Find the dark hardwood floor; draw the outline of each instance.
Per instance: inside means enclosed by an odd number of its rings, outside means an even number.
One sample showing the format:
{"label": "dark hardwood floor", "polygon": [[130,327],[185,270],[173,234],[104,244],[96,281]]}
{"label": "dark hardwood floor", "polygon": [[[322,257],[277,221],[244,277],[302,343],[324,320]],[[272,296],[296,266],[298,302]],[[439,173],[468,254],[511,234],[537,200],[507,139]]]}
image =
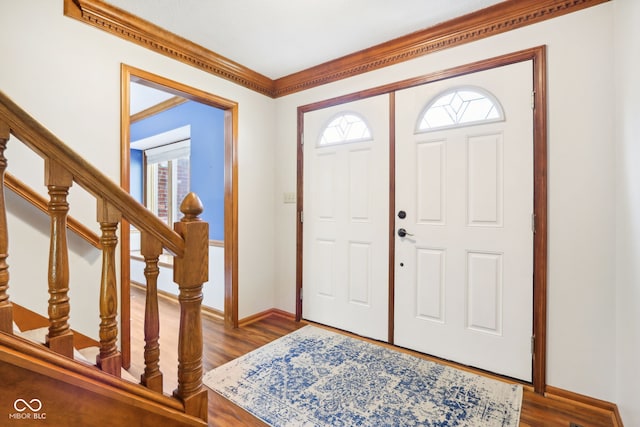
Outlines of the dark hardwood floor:
{"label": "dark hardwood floor", "polygon": [[[204,357],[203,362],[205,372],[253,350],[305,325],[290,318],[275,314],[237,329],[226,328],[221,319],[203,316]],[[573,423],[581,427],[600,427],[617,426],[609,411],[566,400],[546,398],[525,389],[520,427],[568,427]],[[161,327],[160,332],[161,368],[164,375],[164,388],[166,393],[171,393],[177,385],[177,331],[179,319],[177,302],[161,297],[160,302]],[[248,413],[209,389],[209,425],[226,427],[243,426],[267,426]],[[132,287],[131,303],[132,365],[129,371],[138,378],[144,369],[143,362],[144,337],[142,328],[144,316],[144,295],[140,289]],[[413,352],[407,352],[425,358],[429,357]]]}

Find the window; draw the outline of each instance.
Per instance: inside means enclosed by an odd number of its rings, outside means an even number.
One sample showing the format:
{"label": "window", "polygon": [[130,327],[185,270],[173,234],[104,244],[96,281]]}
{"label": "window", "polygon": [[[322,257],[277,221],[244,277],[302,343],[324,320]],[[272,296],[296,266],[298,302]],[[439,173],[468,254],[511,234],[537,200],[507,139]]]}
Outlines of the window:
{"label": "window", "polygon": [[147,208],[153,212],[170,226],[182,216],[179,210],[180,204],[190,190],[190,139],[144,150],[146,165],[145,197]]}
{"label": "window", "polygon": [[332,118],[321,134],[318,145],[322,146],[335,144],[366,141],[372,140],[371,132],[369,127],[361,116],[357,114],[343,112]]}
{"label": "window", "polygon": [[495,122],[504,120],[504,114],[502,108],[496,98],[483,89],[472,87],[458,87],[446,91],[433,98],[426,106],[418,121],[416,132],[426,132],[437,129],[458,127],[475,124]]}

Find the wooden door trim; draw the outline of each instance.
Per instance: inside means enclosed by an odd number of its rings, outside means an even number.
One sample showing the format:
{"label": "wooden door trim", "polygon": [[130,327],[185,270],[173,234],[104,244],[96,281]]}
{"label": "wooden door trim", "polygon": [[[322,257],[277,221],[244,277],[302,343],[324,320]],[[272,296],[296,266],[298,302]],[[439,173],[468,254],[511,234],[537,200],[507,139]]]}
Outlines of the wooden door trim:
{"label": "wooden door trim", "polygon": [[[431,73],[417,77],[301,106],[297,110],[297,119],[298,127],[297,188],[298,202],[297,206],[296,303],[296,320],[302,319],[302,249],[303,227],[302,219],[303,197],[303,158],[302,141],[304,130],[304,114],[311,111],[408,88],[520,62],[532,61],[533,70],[534,106],[533,114],[534,176],[534,204],[535,226],[534,241],[533,314],[533,339],[534,343],[532,367],[533,377],[532,383],[536,393],[544,393],[546,386],[547,301],[547,79],[546,46],[539,46]],[[393,318],[389,318],[389,338],[393,337]],[[394,256],[393,244],[390,248],[390,257]],[[391,281],[389,295],[393,295],[393,285]],[[391,138],[390,143],[396,141]]]}
{"label": "wooden door trim", "polygon": [[[225,165],[224,178],[224,312],[225,325],[233,327],[238,327],[238,178],[238,158],[237,147],[238,125],[238,103],[130,66],[121,64],[121,140],[120,173],[121,187],[126,191],[130,190],[130,130],[131,118],[129,108],[130,102],[129,83],[132,78],[143,80],[150,86],[178,96],[224,110],[224,161]],[[129,367],[131,350],[130,345],[130,303],[129,299],[130,287],[130,260],[128,255],[130,250],[130,241],[129,224],[123,221],[121,233],[121,327],[123,364]]]}

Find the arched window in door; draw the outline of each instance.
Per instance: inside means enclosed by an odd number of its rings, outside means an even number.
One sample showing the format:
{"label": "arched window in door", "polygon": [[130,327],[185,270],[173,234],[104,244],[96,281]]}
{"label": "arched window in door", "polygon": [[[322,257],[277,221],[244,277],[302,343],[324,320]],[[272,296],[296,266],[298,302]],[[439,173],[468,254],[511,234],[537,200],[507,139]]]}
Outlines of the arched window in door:
{"label": "arched window in door", "polygon": [[435,130],[494,122],[504,120],[504,112],[498,100],[486,90],[476,87],[453,87],[437,95],[428,103],[419,116],[416,128],[416,133],[427,132]]}
{"label": "arched window in door", "polygon": [[318,146],[323,146],[344,143],[359,142],[373,140],[370,128],[362,116],[352,112],[341,112],[330,119],[320,135],[318,142]]}

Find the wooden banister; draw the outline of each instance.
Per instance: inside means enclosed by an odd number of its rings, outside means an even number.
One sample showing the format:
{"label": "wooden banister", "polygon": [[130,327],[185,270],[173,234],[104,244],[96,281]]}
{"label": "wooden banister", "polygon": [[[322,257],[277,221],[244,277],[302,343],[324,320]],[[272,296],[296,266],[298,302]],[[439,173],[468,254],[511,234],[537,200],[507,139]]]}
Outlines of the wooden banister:
{"label": "wooden banister", "polygon": [[[12,306],[7,292],[9,284],[9,273],[7,261],[8,253],[8,238],[6,213],[4,208],[0,210],[0,332],[13,333],[13,313]],[[4,176],[7,165],[7,161],[4,155],[7,142],[10,137],[10,128],[4,121],[0,120],[0,179],[0,206],[5,207],[4,194]]]}
{"label": "wooden banister", "polygon": [[68,192],[72,182],[72,176],[56,162],[45,159],[45,180],[50,194],[49,213],[51,220],[48,280],[48,287],[50,295],[48,309],[50,324],[46,340],[47,346],[58,353],[68,357],[73,357],[73,335],[68,323],[70,311],[70,307],[68,294],[69,288],[69,270],[68,251],[66,231],[66,219],[69,208],[67,200]]}
{"label": "wooden banister", "polygon": [[117,322],[117,305],[118,307],[115,255],[117,243],[117,226],[121,219],[120,212],[103,199],[98,199],[97,208],[97,219],[102,230],[101,243],[103,249],[101,282],[100,287],[100,328],[99,332],[100,340],[100,352],[97,358],[97,364],[103,371],[119,377],[121,373],[121,355],[117,348],[118,327]]}
{"label": "wooden banister", "polygon": [[[27,421],[26,425],[65,425],[69,426],[88,425],[153,425],[168,427],[206,426],[205,422],[184,415],[183,403],[178,400],[106,374],[83,363],[77,363],[69,359],[48,351],[43,346],[35,346],[29,341],[16,337],[0,334],[0,366],[10,369],[12,365],[45,375],[62,384],[64,389],[68,391],[70,387],[76,387],[76,400],[68,407],[58,407],[46,406],[57,400],[54,396],[47,398],[46,390],[37,385],[30,385],[29,390],[37,388],[36,393],[45,405],[42,413],[46,410],[48,417],[44,419]],[[78,418],[65,416],[70,412],[74,414],[87,404],[94,414],[88,414],[86,423],[79,423]],[[139,409],[138,413],[123,417],[121,404],[135,407]],[[164,412],[168,416],[164,421],[156,422],[148,421],[155,414]],[[121,403],[115,406],[107,401],[113,399]],[[98,403],[92,398],[92,394],[100,396]],[[16,390],[8,389],[7,394],[15,393]],[[16,425],[25,424],[20,422],[25,420],[17,420]],[[7,425],[6,421],[1,424]]]}
{"label": "wooden banister", "polygon": [[159,275],[159,257],[162,251],[162,247],[158,241],[144,232],[141,236],[141,252],[145,260],[145,266],[144,273],[146,280],[146,293],[144,327],[144,334],[145,344],[144,351],[145,367],[144,372],[141,377],[141,383],[151,389],[159,392],[163,392],[163,376],[159,368],[160,349],[159,346],[159,333],[160,329],[157,284],[157,279]]}
{"label": "wooden banister", "polygon": [[199,218],[204,206],[193,192],[187,195],[179,208],[185,216],[172,229],[102,173],[83,159],[9,99],[0,91],[0,331],[12,332],[13,308],[8,296],[9,276],[6,260],[8,253],[8,235],[4,194],[6,162],[4,151],[11,134],[45,159],[45,180],[50,198],[46,205],[51,222],[48,280],[49,288],[49,330],[46,340],[47,347],[62,355],[73,358],[73,334],[68,323],[70,312],[67,232],[69,205],[67,200],[70,188],[74,182],[93,195],[97,201],[97,220],[100,226],[99,246],[102,250],[102,270],[100,282],[99,323],[100,351],[95,362],[104,372],[120,377],[122,361],[117,345],[118,334],[117,313],[118,304],[116,267],[117,229],[124,218],[141,232],[141,248],[145,261],[145,275],[147,282],[145,317],[145,369],[140,382],[150,390],[162,395],[162,374],[159,368],[159,322],[157,284],[159,256],[165,248],[174,255],[174,282],[179,286],[180,320],[178,343],[178,386],[172,396],[180,401],[183,412],[207,421],[207,392],[202,383],[203,370],[202,361],[203,343],[201,318],[202,286],[208,279],[208,224]]}
{"label": "wooden banister", "polygon": [[118,210],[126,220],[140,230],[147,232],[158,239],[164,247],[175,255],[182,256],[184,251],[184,243],[181,237],[129,194],[125,192],[111,179],[81,157],[7,97],[4,93],[0,92],[0,115],[17,138],[45,159],[50,159],[57,162],[72,175],[75,182],[95,196],[106,200]]}
{"label": "wooden banister", "polygon": [[[37,208],[44,213],[48,213],[48,202],[45,197],[44,197],[35,191],[26,184],[8,172],[5,172],[4,177],[4,187],[9,189]],[[101,249],[99,238],[96,234],[83,224],[68,214],[67,219],[67,227],[96,248]]]}

